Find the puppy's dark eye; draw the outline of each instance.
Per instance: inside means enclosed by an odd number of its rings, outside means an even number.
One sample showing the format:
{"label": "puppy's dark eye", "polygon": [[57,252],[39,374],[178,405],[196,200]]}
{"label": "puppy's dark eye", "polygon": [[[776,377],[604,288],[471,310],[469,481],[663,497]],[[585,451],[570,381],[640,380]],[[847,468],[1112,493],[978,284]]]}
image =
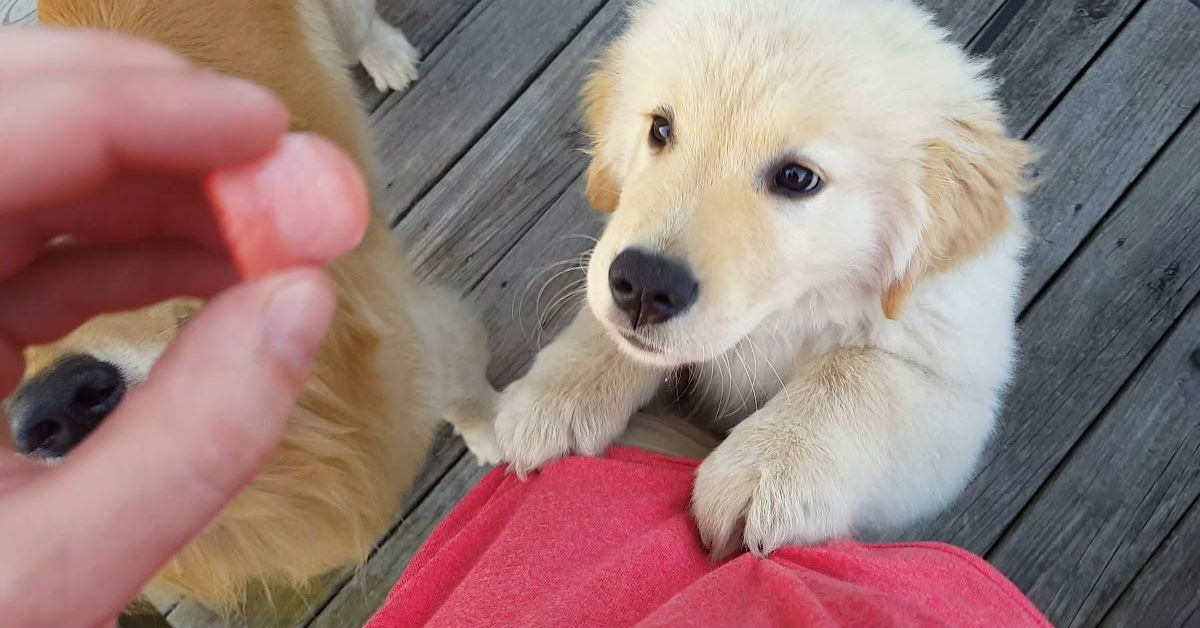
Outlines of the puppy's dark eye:
{"label": "puppy's dark eye", "polygon": [[774,177],[773,186],[777,192],[789,195],[807,195],[815,193],[821,186],[822,182],[819,176],[813,170],[795,163],[781,167]]}
{"label": "puppy's dark eye", "polygon": [[653,117],[650,129],[649,139],[651,146],[657,149],[663,148],[670,141],[672,129],[670,121],[665,117],[657,115]]}

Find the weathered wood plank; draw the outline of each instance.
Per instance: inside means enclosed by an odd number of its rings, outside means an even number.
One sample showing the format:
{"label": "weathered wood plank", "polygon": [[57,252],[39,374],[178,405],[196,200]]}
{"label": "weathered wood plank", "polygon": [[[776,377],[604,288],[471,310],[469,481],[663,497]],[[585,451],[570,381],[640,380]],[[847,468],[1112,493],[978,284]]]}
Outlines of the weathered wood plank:
{"label": "weathered wood plank", "polygon": [[539,0],[496,0],[483,3],[431,53],[424,66],[426,77],[407,92],[390,98],[374,113],[373,124],[382,161],[386,166],[385,189],[379,204],[393,220],[405,213],[504,111],[512,101],[592,16],[603,0],[583,0],[556,4],[553,19],[547,19],[547,6]]}
{"label": "weathered wood plank", "polygon": [[475,289],[474,296],[481,305],[485,322],[493,332],[491,340],[495,358],[490,366],[489,377],[500,386],[506,385],[519,377],[540,349],[551,341],[564,323],[569,321],[582,303],[585,272],[581,257],[590,250],[603,228],[601,215],[591,210],[583,196],[584,181],[581,175],[541,218],[518,244]]}
{"label": "weathered wood plank", "polygon": [[[377,9],[385,21],[401,28],[411,43],[420,50],[426,59],[456,25],[478,4],[481,0],[377,0]],[[354,74],[360,93],[368,110],[374,110],[391,95],[378,92],[364,69],[358,67]],[[419,68],[423,77],[428,61],[424,59]]]}
{"label": "weathered wood plank", "polygon": [[37,0],[0,0],[0,26],[13,25],[27,25],[36,23],[36,18]]}
{"label": "weathered wood plank", "polygon": [[437,497],[424,500],[401,525],[399,530],[384,543],[376,557],[354,576],[346,587],[342,588],[312,622],[310,626],[336,628],[361,625],[381,604],[420,546],[433,530],[457,503],[461,495],[465,495],[489,470],[477,465],[471,456],[463,456],[439,486]]}
{"label": "weathered wood plank", "polygon": [[1028,255],[1031,262],[1021,302],[1025,306],[1070,255],[1200,101],[1200,12],[1183,0],[1150,0],[1032,135],[1032,141],[1045,151],[1036,169],[1043,183],[1031,193],[1029,218],[1032,229]]}
{"label": "weathered wood plank", "polygon": [[1197,584],[1200,580],[1200,562],[1197,558],[1197,549],[1200,545],[1200,500],[1192,504],[1188,513],[1125,592],[1100,624],[1101,628],[1123,628],[1135,626],[1153,626],[1157,628],[1200,628],[1200,597],[1197,593]]}
{"label": "weathered wood plank", "polygon": [[917,3],[930,10],[935,16],[936,22],[948,30],[953,40],[961,45],[965,45],[978,34],[994,13],[1004,4],[1004,0],[977,0],[965,2],[958,0],[916,0]]}
{"label": "weathered wood plank", "polygon": [[1006,108],[1011,128],[1016,135],[1026,135],[1052,104],[1071,84],[1076,77],[1143,0],[1044,0],[1024,3],[1009,24],[986,52],[995,58],[994,73],[1001,83],[999,94]]}
{"label": "weathered wood plank", "polygon": [[244,610],[235,617],[224,619],[202,605],[192,602],[179,603],[166,617],[169,624],[176,627],[203,627],[230,626],[240,628],[266,626],[297,626],[311,613],[311,609],[322,602],[329,595],[325,592],[332,586],[348,577],[349,570],[339,573],[331,573],[317,579],[304,589],[289,587],[272,588],[269,592],[261,587],[253,586],[248,594],[249,601]]}
{"label": "weathered wood plank", "polygon": [[585,158],[578,150],[576,97],[591,61],[602,45],[618,32],[623,22],[624,1],[612,0],[601,10],[475,146],[459,161],[441,183],[418,204],[398,228],[410,241],[419,272],[456,285],[471,285],[490,269],[555,201],[560,197],[582,169]]}
{"label": "weathered wood plank", "polygon": [[1173,143],[1172,158],[1158,161],[1038,301],[1033,304],[1020,328],[1020,341],[1024,350],[1023,367],[1009,395],[1006,416],[980,471],[961,499],[949,510],[923,529],[924,535],[944,539],[978,553],[986,553],[1037,490],[1200,289],[1200,212],[1196,203],[1200,187],[1194,168],[1200,137],[1200,124],[1194,123]]}
{"label": "weathered wood plank", "polygon": [[[1095,626],[1200,492],[1200,412],[1195,405],[1200,398],[1200,365],[1194,364],[1193,353],[1200,348],[1200,305],[1194,304],[1146,366],[1126,385],[1127,389],[1084,437],[1060,470],[1049,480],[987,558],[1013,580],[1059,628]],[[1134,193],[1129,202],[1151,200],[1143,186],[1180,188],[1170,201],[1171,210],[1200,214],[1200,176],[1193,168],[1200,160],[1200,122],[1198,118],[1188,132],[1175,141]],[[1106,236],[1126,237],[1122,231],[1109,231]],[[1188,243],[1194,252],[1200,244]]]}

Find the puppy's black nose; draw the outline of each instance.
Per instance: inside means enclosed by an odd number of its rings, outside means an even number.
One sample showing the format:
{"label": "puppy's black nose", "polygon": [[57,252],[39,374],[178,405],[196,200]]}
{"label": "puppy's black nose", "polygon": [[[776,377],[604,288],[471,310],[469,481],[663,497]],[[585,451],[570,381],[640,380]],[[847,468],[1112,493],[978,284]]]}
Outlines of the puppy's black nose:
{"label": "puppy's black nose", "polygon": [[12,426],[15,443],[21,452],[42,458],[54,458],[63,456],[95,429],[117,405],[125,393],[126,383],[116,367],[88,356],[70,356],[58,362],[36,378],[25,383],[9,401],[9,421]]}
{"label": "puppy's black nose", "polygon": [[636,249],[626,249],[615,258],[609,269],[610,291],[618,307],[629,316],[633,328],[666,321],[684,312],[698,299],[699,284],[689,269],[681,263]]}

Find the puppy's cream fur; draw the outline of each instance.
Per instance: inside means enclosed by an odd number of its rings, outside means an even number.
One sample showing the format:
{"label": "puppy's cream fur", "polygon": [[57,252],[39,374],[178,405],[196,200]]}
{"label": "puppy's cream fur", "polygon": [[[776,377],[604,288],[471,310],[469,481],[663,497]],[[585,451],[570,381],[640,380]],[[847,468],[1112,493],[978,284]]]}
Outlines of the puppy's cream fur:
{"label": "puppy's cream fur", "polygon": [[[1022,170],[1031,157],[1023,143],[1007,138],[983,63],[968,59],[924,13],[906,0],[647,0],[634,6],[630,27],[601,60],[584,91],[585,119],[594,141],[587,192],[596,208],[613,214],[588,266],[587,310],[538,357],[529,374],[505,392],[496,424],[502,452],[522,472],[569,453],[599,454],[620,435],[630,415],[670,382],[692,411],[729,435],[699,469],[692,507],[705,542],[718,557],[743,546],[762,554],[786,544],[818,542],[864,529],[897,527],[945,506],[968,480],[992,427],[1014,360],[1014,305],[1020,280]],[[673,258],[689,266],[700,283],[699,299],[688,311],[666,322],[632,330],[609,296],[608,265],[630,246]],[[818,193],[796,199],[771,190],[774,171],[792,161],[810,168],[824,180]],[[648,140],[653,115],[669,115],[673,139],[659,151]],[[630,344],[621,334],[635,334],[643,349]]]}
{"label": "puppy's cream fur", "polygon": [[[490,429],[494,393],[485,381],[486,339],[482,326],[450,292],[415,283],[407,262],[380,219],[375,218],[362,246],[327,267],[341,290],[336,316],[278,451],[268,466],[203,534],[186,547],[162,571],[148,590],[177,592],[224,611],[237,605],[251,582],[298,584],[333,568],[362,561],[385,529],[427,450],[435,422],[443,417],[453,421],[482,459],[497,457]],[[360,58],[383,85],[398,88],[412,78],[412,51],[399,32],[382,23],[367,0],[40,0],[39,17],[43,24],[109,29],[161,42],[207,68],[252,80],[274,91],[290,109],[293,129],[316,132],[334,141],[368,172],[375,170],[366,122],[346,68]],[[86,354],[114,364],[133,385],[141,381],[182,324],[200,306],[197,301],[177,300],[135,312],[98,317],[57,344],[29,349],[27,378],[34,378],[65,355]]]}

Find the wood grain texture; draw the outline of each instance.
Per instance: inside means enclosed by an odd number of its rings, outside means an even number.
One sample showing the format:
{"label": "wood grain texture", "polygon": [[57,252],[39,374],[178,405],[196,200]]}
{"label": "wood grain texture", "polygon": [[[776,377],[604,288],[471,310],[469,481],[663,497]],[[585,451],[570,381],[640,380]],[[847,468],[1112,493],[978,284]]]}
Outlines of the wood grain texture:
{"label": "wood grain texture", "polygon": [[1020,304],[1024,307],[1077,247],[1200,101],[1200,12],[1183,0],[1150,0],[1039,127],[1030,139],[1044,151],[1035,171],[1041,183],[1029,196],[1031,237],[1027,255],[1031,261]]}
{"label": "wood grain texture", "polygon": [[1200,580],[1200,562],[1197,558],[1197,549],[1200,545],[1200,501],[1193,503],[1188,513],[1143,569],[1132,586],[1125,592],[1100,624],[1101,628],[1123,628],[1135,626],[1153,626],[1157,628],[1200,628],[1200,597],[1197,593],[1197,584]]}
{"label": "wood grain texture", "polygon": [[[375,558],[356,574],[319,613],[309,626],[337,628],[362,625],[381,604],[423,542],[459,500],[426,499],[404,521],[397,532],[383,544]],[[463,495],[473,487],[489,470],[476,464],[472,456],[463,456],[451,470],[438,490],[446,494]]]}
{"label": "wood grain texture", "polygon": [[387,100],[375,113],[372,120],[381,159],[385,165],[384,178],[386,185],[379,204],[393,221],[408,211],[497,119],[591,17],[602,0],[579,0],[557,4],[553,19],[547,19],[546,5],[540,0],[494,0],[483,3],[456,28],[424,63],[425,78],[405,93]]}
{"label": "wood grain texture", "polygon": [[[1046,484],[989,555],[988,559],[1010,577],[1059,628],[1095,626],[1200,492],[1200,373],[1191,356],[1200,346],[1200,307],[1193,306],[1145,367],[1130,380],[1127,389],[1087,433],[1058,472]],[[1168,269],[1189,257],[1200,263],[1200,179],[1194,168],[1200,161],[1200,118],[1196,118],[1165,152],[1118,211],[1116,218],[1090,246],[1102,255],[1124,239],[1124,246],[1159,247],[1152,223],[1159,222],[1192,237],[1192,242],[1178,241],[1186,249],[1163,257]],[[1172,282],[1188,269],[1178,265]]]}
{"label": "wood grain texture", "polygon": [[995,12],[1004,4],[1004,0],[973,0],[969,1],[953,0],[915,0],[919,4],[934,13],[936,22],[950,32],[952,40],[964,47],[981,30]]}
{"label": "wood grain texture", "polygon": [[37,0],[0,0],[0,26],[19,25],[30,25],[36,23],[36,18]]}
{"label": "wood grain texture", "polygon": [[399,226],[399,232],[409,240],[419,273],[457,286],[470,286],[477,282],[564,193],[585,165],[585,156],[578,150],[576,97],[593,56],[622,26],[625,3],[615,0],[608,3],[444,178],[439,185],[419,202]]}
{"label": "wood grain texture", "polygon": [[582,256],[590,250],[603,228],[603,216],[593,211],[583,196],[584,180],[582,173],[552,207],[539,218],[527,234],[496,266],[476,288],[474,295],[482,309],[485,322],[493,332],[491,340],[495,358],[490,366],[489,377],[499,385],[506,385],[521,376],[538,351],[552,340],[565,323],[569,321],[582,305],[585,274]]}
{"label": "wood grain texture", "polygon": [[993,73],[1000,82],[999,95],[1005,106],[1010,128],[1018,136],[1025,136],[1041,117],[1067,88],[1143,0],[1042,0],[1023,3],[1013,19],[986,53],[995,58]]}

